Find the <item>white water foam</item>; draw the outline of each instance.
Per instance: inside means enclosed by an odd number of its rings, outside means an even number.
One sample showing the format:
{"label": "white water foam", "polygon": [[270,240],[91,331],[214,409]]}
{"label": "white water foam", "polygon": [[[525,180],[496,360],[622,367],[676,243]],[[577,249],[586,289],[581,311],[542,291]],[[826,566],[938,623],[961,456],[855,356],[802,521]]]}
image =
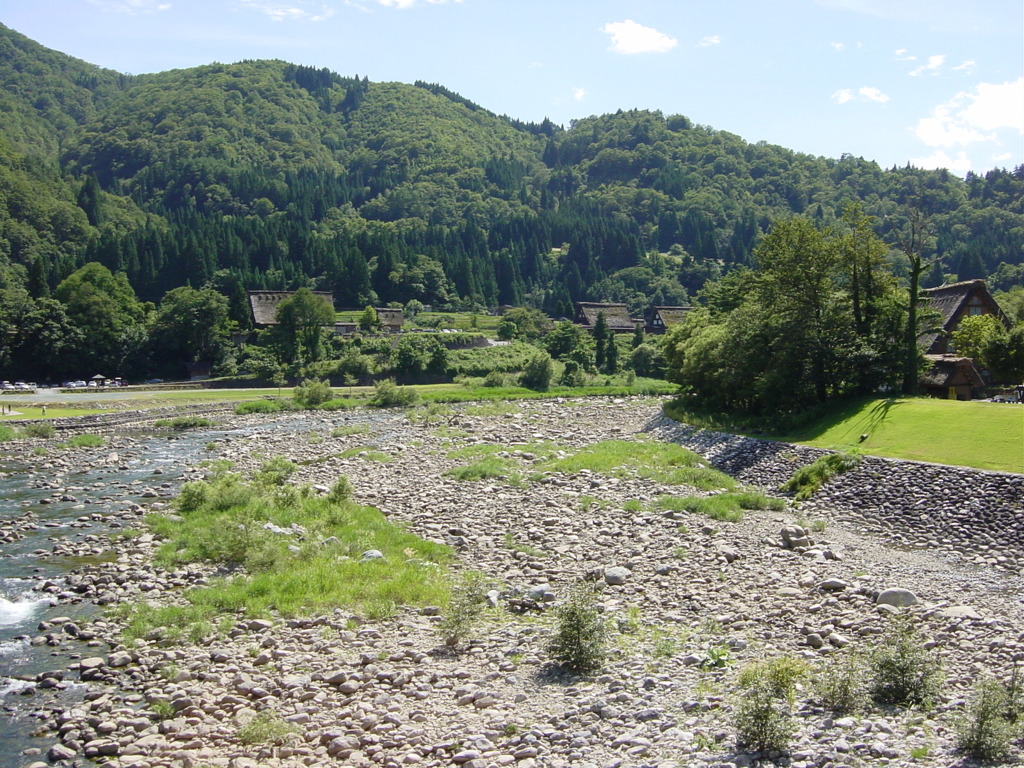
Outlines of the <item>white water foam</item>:
{"label": "white water foam", "polygon": [[0,677],[0,699],[10,694],[15,694],[25,689],[33,686],[34,684],[30,682],[9,678]]}
{"label": "white water foam", "polygon": [[48,599],[18,599],[13,601],[0,596],[0,627],[16,625],[24,622],[32,616],[39,608],[48,603]]}

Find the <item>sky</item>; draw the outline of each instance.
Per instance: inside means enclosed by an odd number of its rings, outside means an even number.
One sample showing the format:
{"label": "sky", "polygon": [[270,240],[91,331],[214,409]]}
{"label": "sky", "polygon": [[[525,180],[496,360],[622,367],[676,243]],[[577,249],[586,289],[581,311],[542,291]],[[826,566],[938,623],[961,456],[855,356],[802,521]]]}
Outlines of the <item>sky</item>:
{"label": "sky", "polygon": [[1024,2],[1020,0],[2,0],[0,22],[50,48],[111,70],[135,74],[250,59],[279,59],[379,81],[436,82],[492,111],[532,123],[548,118],[563,126],[588,116],[636,108],[685,115],[695,123],[814,155],[838,158],[844,154],[876,161],[883,167],[947,168],[956,175],[1024,165]]}

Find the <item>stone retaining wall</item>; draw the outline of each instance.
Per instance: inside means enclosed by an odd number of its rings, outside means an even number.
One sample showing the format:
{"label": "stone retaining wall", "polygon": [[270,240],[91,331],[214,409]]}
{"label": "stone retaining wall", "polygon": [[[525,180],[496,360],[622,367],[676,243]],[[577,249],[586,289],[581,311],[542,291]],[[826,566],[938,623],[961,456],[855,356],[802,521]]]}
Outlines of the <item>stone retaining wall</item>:
{"label": "stone retaining wall", "polygon": [[[1024,574],[1024,475],[865,456],[859,467],[831,480],[809,500],[800,504],[800,512],[807,517],[835,517],[864,526],[907,546],[946,550],[979,564],[993,565]],[[680,444],[705,457],[715,468],[749,484],[774,493],[799,468],[829,452],[819,449],[751,438],[694,428],[663,417],[653,422],[647,430],[657,437]]]}

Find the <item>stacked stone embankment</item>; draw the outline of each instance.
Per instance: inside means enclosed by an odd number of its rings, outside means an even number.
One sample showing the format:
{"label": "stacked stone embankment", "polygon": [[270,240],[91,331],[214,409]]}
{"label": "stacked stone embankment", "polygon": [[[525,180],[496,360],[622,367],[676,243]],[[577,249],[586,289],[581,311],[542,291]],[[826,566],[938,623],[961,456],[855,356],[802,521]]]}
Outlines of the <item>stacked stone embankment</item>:
{"label": "stacked stone embankment", "polygon": [[[897,544],[945,551],[977,564],[995,566],[1021,574],[1024,568],[1024,475],[865,456],[856,468],[834,478],[800,507],[805,517],[826,513],[886,535]],[[748,484],[777,491],[797,470],[829,452],[820,449],[746,437],[690,427],[663,417],[652,422],[648,430],[659,438],[679,443],[705,457],[713,466]]]}

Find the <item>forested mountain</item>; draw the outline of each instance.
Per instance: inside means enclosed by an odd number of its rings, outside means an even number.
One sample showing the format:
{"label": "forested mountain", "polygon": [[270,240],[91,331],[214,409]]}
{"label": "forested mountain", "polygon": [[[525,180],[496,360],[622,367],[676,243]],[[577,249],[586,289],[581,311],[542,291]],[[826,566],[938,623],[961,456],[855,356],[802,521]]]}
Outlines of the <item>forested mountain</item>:
{"label": "forested mountain", "polygon": [[813,157],[696,124],[684,116],[635,111],[586,118],[566,127],[525,123],[492,113],[436,84],[379,83],[279,61],[245,61],[133,77],[103,70],[43,47],[0,25],[0,290],[17,288],[32,300],[47,296],[74,270],[91,261],[125,274],[140,300],[157,302],[174,287],[211,285],[232,299],[240,321],[242,289],[310,287],[334,292],[338,307],[417,300],[436,305],[528,304],[565,315],[574,300],[625,300],[636,313],[654,304],[681,304],[707,280],[751,261],[753,248],[773,219],[797,213],[833,223],[847,202],[860,200],[886,239],[903,223],[907,205],[928,216],[936,262],[927,282],[988,276],[999,289],[1024,284],[1024,167],[959,178],[944,171],[889,168],[856,157]]}

